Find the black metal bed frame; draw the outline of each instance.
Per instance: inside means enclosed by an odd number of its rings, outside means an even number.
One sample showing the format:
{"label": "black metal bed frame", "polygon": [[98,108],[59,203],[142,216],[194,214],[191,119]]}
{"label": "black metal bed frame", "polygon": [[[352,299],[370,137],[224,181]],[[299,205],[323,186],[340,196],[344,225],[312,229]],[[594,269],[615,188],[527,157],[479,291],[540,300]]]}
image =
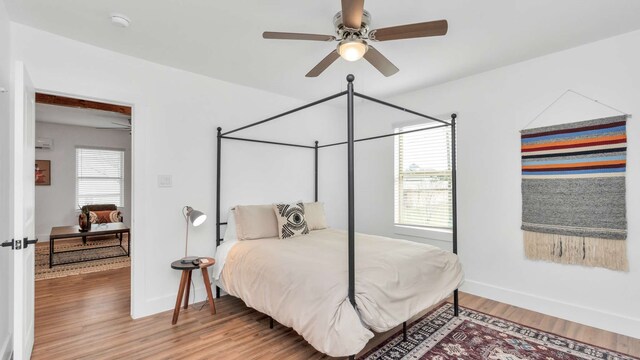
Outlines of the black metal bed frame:
{"label": "black metal bed frame", "polygon": [[[314,166],[315,170],[314,185],[315,201],[318,201],[318,155],[319,149],[346,144],[348,161],[348,270],[349,276],[348,287],[348,298],[353,307],[356,308],[355,293],[355,236],[354,163],[354,143],[359,142],[450,126],[451,130],[451,144],[452,212],[452,251],[457,255],[457,210],[456,169],[456,113],[452,114],[449,122],[411,110],[355,92],[353,84],[355,77],[350,74],[346,77],[347,83],[347,90],[298,107],[260,121],[255,122],[223,133],[221,127],[217,127],[217,167],[216,190],[216,247],[222,242],[220,227],[228,223],[220,221],[221,169],[221,149],[222,139],[261,143],[284,146],[313,149],[315,162]],[[347,95],[347,141],[320,145],[316,140],[314,145],[304,145],[235,137],[229,136],[230,134],[272,121],[277,119],[340,97]],[[440,125],[400,132],[358,139],[354,139],[354,96],[440,123]],[[459,309],[458,289],[454,293],[454,315],[458,317]],[[216,297],[220,298],[220,289],[216,284]],[[406,341],[406,321],[403,325],[404,338]],[[273,328],[273,319],[270,318],[270,327]],[[351,355],[349,359],[353,359],[355,355]]]}

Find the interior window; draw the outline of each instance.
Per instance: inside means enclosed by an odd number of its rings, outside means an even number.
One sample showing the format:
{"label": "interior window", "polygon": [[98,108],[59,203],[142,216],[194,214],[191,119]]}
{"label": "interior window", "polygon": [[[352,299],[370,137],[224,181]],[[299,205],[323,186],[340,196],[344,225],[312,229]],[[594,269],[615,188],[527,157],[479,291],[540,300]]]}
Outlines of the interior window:
{"label": "interior window", "polygon": [[124,201],[124,150],[86,148],[78,147],[76,150],[76,202],[80,207],[85,205],[94,204],[114,204],[119,207],[123,207]]}

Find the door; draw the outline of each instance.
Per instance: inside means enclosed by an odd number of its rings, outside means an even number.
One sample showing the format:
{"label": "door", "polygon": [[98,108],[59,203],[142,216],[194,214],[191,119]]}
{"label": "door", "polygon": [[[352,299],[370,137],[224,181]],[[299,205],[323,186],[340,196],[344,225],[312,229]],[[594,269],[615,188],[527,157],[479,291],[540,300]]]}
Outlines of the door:
{"label": "door", "polygon": [[[35,173],[35,91],[22,62],[16,62],[13,97],[14,107],[11,131],[11,176],[10,180],[11,232],[15,240],[13,252],[13,352],[15,360],[29,359],[33,348],[34,340],[34,270],[35,244],[30,244],[24,239],[34,239]],[[10,249],[5,247],[3,251]]]}

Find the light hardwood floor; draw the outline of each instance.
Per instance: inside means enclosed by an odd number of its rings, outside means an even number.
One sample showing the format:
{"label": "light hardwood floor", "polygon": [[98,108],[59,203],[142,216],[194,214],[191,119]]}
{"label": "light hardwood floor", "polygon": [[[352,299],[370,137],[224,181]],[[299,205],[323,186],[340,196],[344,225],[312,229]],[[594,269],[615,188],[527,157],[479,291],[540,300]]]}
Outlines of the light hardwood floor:
{"label": "light hardwood floor", "polygon": [[[207,307],[200,303],[181,311],[177,325],[171,326],[172,310],[134,321],[129,316],[130,268],[114,270],[36,282],[36,318],[34,359],[254,359],[332,359],[317,352],[292,330],[277,324],[273,330],[269,329],[268,318],[264,315],[246,307],[241,300],[228,296],[216,300],[217,315],[211,316]],[[596,329],[467,294],[461,294],[461,305],[564,336],[631,355],[640,356],[640,340]],[[383,340],[383,335],[372,340],[368,348]]]}

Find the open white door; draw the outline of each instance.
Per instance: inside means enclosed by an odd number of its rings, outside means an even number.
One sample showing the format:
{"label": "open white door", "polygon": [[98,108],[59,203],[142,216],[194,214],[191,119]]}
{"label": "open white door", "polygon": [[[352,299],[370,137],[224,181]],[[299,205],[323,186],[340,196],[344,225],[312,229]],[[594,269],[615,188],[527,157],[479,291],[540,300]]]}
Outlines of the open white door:
{"label": "open white door", "polygon": [[30,359],[34,343],[34,262],[35,244],[31,244],[29,240],[34,239],[35,175],[34,167],[35,161],[35,91],[30,79],[22,62],[16,62],[13,97],[14,103],[14,113],[11,131],[11,196],[10,200],[12,213],[11,220],[12,233],[14,241],[13,260],[13,360]]}

